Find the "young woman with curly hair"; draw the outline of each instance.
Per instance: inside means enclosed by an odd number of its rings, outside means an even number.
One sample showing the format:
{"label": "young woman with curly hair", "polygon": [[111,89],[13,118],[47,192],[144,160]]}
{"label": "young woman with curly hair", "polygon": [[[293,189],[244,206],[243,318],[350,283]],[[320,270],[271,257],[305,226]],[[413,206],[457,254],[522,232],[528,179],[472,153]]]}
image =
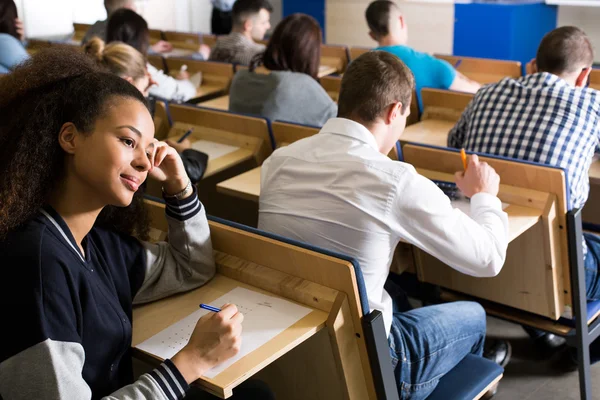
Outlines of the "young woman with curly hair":
{"label": "young woman with curly hair", "polygon": [[[240,346],[242,316],[233,305],[226,305],[221,312],[210,314],[200,319],[187,345],[171,359],[134,382],[130,350],[132,337],[132,306],[198,287],[211,279],[215,272],[209,228],[204,210],[175,150],[153,138],[154,127],[143,96],[133,85],[115,75],[100,70],[91,58],[76,50],[57,48],[42,51],[0,80],[0,251],[2,258],[0,273],[0,304],[4,329],[0,352],[0,399],[50,398],[55,399],[176,399],[185,396],[191,383],[209,369],[234,355]],[[143,238],[147,231],[147,222],[137,194],[138,189],[148,176],[163,182],[170,242],[153,244],[131,237],[132,232]]]}

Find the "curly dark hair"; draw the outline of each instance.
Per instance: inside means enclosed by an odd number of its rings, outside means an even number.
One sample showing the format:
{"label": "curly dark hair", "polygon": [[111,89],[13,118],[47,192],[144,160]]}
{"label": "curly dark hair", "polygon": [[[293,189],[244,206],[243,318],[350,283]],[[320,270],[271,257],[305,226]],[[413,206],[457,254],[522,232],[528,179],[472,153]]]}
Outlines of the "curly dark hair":
{"label": "curly dark hair", "polygon": [[[132,85],[123,79],[100,69],[92,59],[77,49],[65,46],[57,46],[41,51],[19,66],[10,74],[0,78],[0,179],[0,238],[33,217],[41,206],[47,203],[49,196],[64,177],[65,153],[58,143],[58,135],[63,123],[72,122],[80,132],[92,134],[97,119],[105,115],[109,106],[118,98],[129,98],[137,100],[146,105],[143,95]],[[149,220],[142,205],[143,197],[137,193],[131,206],[122,208],[107,205],[101,213],[95,224],[127,234],[134,234],[143,239],[147,238]]]}

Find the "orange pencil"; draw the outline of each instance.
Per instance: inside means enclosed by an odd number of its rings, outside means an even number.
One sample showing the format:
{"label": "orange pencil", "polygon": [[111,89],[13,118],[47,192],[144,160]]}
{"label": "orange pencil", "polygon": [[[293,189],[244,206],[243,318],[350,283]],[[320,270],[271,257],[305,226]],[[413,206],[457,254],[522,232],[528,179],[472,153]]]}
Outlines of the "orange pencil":
{"label": "orange pencil", "polygon": [[467,158],[466,153],[463,147],[460,152],[461,157],[464,169],[465,173],[467,169]]}

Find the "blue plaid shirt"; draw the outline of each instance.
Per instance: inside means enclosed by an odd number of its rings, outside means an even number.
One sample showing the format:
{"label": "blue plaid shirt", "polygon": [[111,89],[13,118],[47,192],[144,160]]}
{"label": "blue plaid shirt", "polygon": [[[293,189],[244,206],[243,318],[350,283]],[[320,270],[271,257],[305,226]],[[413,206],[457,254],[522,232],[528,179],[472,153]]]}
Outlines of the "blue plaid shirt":
{"label": "blue plaid shirt", "polygon": [[543,72],[515,79],[506,78],[498,83],[486,86],[479,90],[462,115],[459,121],[449,133],[448,140],[448,147],[463,148],[472,151],[525,160],[563,168],[567,173],[572,208],[581,208],[586,202],[589,192],[589,178],[588,173],[600,136],[600,93],[592,89],[575,87],[553,74]]}

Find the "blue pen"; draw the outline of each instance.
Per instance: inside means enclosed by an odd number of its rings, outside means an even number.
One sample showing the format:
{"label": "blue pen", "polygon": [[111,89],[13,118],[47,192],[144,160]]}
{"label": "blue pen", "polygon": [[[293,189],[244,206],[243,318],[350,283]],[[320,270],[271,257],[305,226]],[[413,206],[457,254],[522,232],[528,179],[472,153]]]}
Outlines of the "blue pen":
{"label": "blue pen", "polygon": [[188,130],[181,138],[177,140],[177,143],[181,143],[184,140],[193,132],[194,128],[192,128]]}
{"label": "blue pen", "polygon": [[200,304],[200,308],[208,310],[214,312],[220,312],[221,310],[221,309],[205,304]]}
{"label": "blue pen", "polygon": [[462,63],[462,59],[459,59],[454,66],[455,69],[459,69],[458,68],[461,64]]}

